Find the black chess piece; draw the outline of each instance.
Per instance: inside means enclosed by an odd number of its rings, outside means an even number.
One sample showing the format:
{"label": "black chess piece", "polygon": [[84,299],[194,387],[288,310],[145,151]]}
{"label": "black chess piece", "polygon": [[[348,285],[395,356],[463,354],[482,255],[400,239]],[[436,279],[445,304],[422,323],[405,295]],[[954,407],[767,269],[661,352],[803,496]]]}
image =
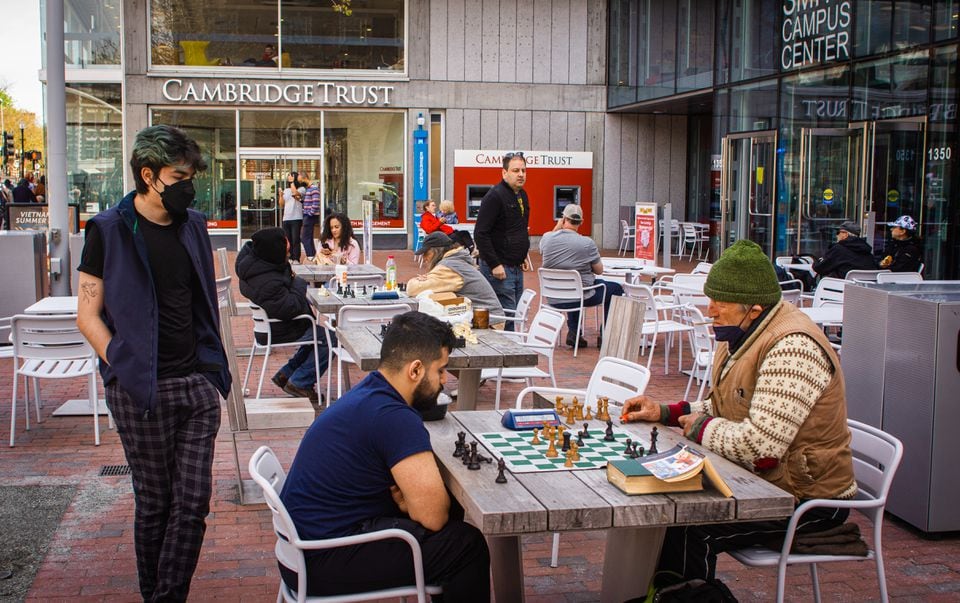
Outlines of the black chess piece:
{"label": "black chess piece", "polygon": [[385,336],[387,329],[388,328],[386,324],[381,324],[380,333],[381,336]]}
{"label": "black chess piece", "polygon": [[367,285],[363,285],[362,293],[365,297],[368,294]]}
{"label": "black chess piece", "polygon": [[638,452],[638,446],[637,442],[633,442],[632,445],[629,456],[634,459],[638,458],[642,455]]}
{"label": "black chess piece", "polygon": [[651,430],[650,437],[650,448],[648,454],[651,455],[658,453],[657,447],[658,429],[655,425]]}
{"label": "black chess piece", "polygon": [[585,422],[583,425],[582,437],[586,439],[590,438],[591,437],[588,431],[588,423]]}
{"label": "black chess piece", "polygon": [[453,453],[454,457],[458,458],[462,457],[465,452],[464,447],[465,449],[464,441],[459,437],[463,432],[458,433],[458,439],[455,443],[455,449]]}
{"label": "black chess piece", "polygon": [[611,419],[609,419],[605,422],[607,426],[605,432],[604,441],[615,441],[615,437],[613,433],[613,424]]}
{"label": "black chess piece", "polygon": [[505,476],[505,462],[503,458],[499,458],[497,465],[498,469],[498,474],[495,480],[496,483],[503,484],[508,482]]}
{"label": "black chess piece", "polygon": [[470,445],[470,458],[469,462],[467,466],[468,470],[480,470],[480,462],[478,458],[478,448],[477,450],[478,443],[474,440]]}
{"label": "black chess piece", "polygon": [[582,447],[584,446],[583,437],[585,437],[583,432],[578,432],[578,437],[576,442],[577,446]]}
{"label": "black chess piece", "polygon": [[631,452],[632,448],[632,440],[631,438],[627,438],[625,442],[626,447],[624,451],[624,455],[629,456]]}
{"label": "black chess piece", "polygon": [[637,446],[637,443],[635,443],[634,447],[638,452],[637,457],[641,457],[644,456],[645,452],[644,451],[644,447],[641,445]]}
{"label": "black chess piece", "polygon": [[561,450],[562,452],[566,452],[570,449],[570,445],[571,435],[567,430],[563,434],[563,442]]}
{"label": "black chess piece", "polygon": [[338,283],[337,290],[337,295],[339,296],[343,296],[344,292],[344,290],[342,284],[343,283]]}

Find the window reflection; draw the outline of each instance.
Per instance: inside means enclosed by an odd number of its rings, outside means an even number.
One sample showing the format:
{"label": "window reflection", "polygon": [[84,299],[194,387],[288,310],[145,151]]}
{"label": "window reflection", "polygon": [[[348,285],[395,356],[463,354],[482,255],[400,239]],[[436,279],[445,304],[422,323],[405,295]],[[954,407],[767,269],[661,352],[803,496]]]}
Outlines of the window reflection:
{"label": "window reflection", "polygon": [[227,67],[280,69],[404,70],[404,0],[352,0],[349,10],[337,10],[333,3],[324,1],[308,2],[285,0],[262,3],[237,3],[230,0],[206,0],[202,2],[187,0],[151,0],[151,58],[153,66]]}
{"label": "window reflection", "polygon": [[71,67],[120,66],[120,58],[121,0],[67,0],[64,4],[64,57],[66,65]]}
{"label": "window reflection", "polygon": [[81,221],[119,202],[123,194],[123,172],[124,168],[122,144],[122,110],[121,88],[120,84],[68,84],[66,88],[66,144],[67,184],[70,203],[80,204]]}

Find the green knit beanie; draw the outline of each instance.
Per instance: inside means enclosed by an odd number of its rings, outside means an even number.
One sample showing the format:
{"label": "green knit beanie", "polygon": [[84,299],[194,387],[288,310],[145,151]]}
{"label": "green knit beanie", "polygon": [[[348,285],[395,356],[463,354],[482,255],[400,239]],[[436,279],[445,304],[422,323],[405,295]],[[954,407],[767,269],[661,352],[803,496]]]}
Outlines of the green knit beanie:
{"label": "green knit beanie", "polygon": [[756,304],[766,307],[777,303],[781,298],[781,289],[773,265],[758,244],[748,240],[740,240],[728,248],[714,264],[709,273],[704,286],[704,294],[714,301],[739,303],[751,305]]}

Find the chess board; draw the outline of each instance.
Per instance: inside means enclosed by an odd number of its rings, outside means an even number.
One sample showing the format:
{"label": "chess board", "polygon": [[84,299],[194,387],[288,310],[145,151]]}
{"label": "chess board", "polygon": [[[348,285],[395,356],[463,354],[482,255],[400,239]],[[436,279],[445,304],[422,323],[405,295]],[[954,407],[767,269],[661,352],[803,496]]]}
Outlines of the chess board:
{"label": "chess board", "polygon": [[[574,462],[574,467],[565,467],[565,454],[561,450],[561,442],[556,444],[558,456],[554,458],[544,456],[550,443],[541,437],[542,443],[535,445],[531,444],[533,432],[493,432],[477,434],[477,439],[494,456],[494,462],[501,457],[505,460],[507,469],[513,473],[526,473],[548,471],[594,469],[605,467],[608,461],[627,458],[623,453],[627,439],[636,437],[614,428],[615,442],[603,441],[605,428],[598,425],[584,441],[584,445],[579,448],[580,460]],[[648,443],[641,438],[640,444],[646,447]],[[570,442],[576,442],[575,431]]]}

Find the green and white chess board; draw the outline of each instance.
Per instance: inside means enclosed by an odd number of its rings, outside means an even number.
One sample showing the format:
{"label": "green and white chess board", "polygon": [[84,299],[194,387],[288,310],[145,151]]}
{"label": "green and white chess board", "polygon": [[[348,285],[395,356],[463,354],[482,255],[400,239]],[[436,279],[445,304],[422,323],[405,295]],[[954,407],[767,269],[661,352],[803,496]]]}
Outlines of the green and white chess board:
{"label": "green and white chess board", "polygon": [[[627,458],[624,454],[627,439],[636,437],[614,428],[615,442],[604,441],[605,427],[598,426],[590,433],[590,437],[583,440],[584,445],[579,448],[580,460],[574,462],[574,467],[565,467],[565,453],[561,451],[562,441],[555,444],[559,456],[552,458],[545,457],[550,443],[541,436],[541,444],[531,444],[533,436],[532,432],[493,432],[477,434],[478,441],[494,456],[494,462],[501,457],[505,460],[507,469],[513,473],[525,473],[545,471],[574,470],[604,468],[609,460],[619,460]],[[571,442],[575,442],[577,437],[576,432],[571,432]],[[640,445],[648,445],[641,439]]]}

